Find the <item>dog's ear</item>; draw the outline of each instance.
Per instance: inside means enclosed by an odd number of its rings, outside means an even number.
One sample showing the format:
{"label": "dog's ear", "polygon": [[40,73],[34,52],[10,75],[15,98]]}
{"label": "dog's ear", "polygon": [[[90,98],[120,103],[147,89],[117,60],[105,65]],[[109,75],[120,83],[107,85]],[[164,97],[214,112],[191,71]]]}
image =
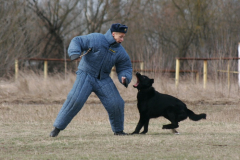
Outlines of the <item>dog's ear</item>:
{"label": "dog's ear", "polygon": [[154,79],[150,79],[152,84],[154,83]]}

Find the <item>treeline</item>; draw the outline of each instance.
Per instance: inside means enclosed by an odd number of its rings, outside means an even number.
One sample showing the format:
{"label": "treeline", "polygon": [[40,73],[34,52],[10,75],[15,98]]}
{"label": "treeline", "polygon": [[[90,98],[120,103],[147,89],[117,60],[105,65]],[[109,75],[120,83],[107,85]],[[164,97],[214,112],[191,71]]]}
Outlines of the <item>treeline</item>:
{"label": "treeline", "polygon": [[[24,59],[33,57],[46,58],[65,58],[65,54],[71,39],[76,36],[96,32],[104,33],[108,30],[112,23],[119,23],[126,24],[129,28],[123,45],[129,54],[132,60],[143,60],[147,69],[174,69],[175,63],[175,57],[237,57],[237,46],[240,39],[240,0],[14,0],[8,1],[4,0],[0,0],[0,56],[1,60],[0,67],[0,77],[13,75],[14,61],[17,57],[22,67],[28,65]],[[50,70],[64,70],[63,65],[58,63],[52,63],[48,66]],[[38,65],[38,69],[43,65]]]}

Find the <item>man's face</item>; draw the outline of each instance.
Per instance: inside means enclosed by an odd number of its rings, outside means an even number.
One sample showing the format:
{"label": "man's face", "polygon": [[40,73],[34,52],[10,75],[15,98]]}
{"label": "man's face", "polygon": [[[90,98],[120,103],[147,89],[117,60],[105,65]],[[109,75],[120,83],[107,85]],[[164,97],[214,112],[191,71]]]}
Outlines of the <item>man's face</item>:
{"label": "man's face", "polygon": [[120,43],[124,41],[125,33],[117,32],[112,32],[112,35],[117,43]]}

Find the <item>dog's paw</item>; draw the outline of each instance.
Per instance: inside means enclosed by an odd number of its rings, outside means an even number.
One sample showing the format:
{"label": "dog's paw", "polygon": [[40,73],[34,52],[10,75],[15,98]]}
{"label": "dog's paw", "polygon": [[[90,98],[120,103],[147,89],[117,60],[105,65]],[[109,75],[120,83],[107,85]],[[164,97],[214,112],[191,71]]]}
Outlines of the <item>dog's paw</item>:
{"label": "dog's paw", "polygon": [[144,131],[139,134],[146,134],[148,132],[144,132]]}
{"label": "dog's paw", "polygon": [[177,135],[181,134],[175,129],[172,129],[172,133],[176,134]]}
{"label": "dog's paw", "polygon": [[139,134],[139,132],[132,132],[131,135],[135,134]]}

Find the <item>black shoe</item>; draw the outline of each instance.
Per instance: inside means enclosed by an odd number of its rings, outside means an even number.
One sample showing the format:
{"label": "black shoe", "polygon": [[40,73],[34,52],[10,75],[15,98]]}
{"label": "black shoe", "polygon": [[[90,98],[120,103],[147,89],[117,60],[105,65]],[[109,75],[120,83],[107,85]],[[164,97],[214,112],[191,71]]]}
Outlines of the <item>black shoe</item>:
{"label": "black shoe", "polygon": [[129,134],[122,131],[118,132],[115,132],[114,135],[122,136],[129,135]]}
{"label": "black shoe", "polygon": [[58,136],[58,135],[60,131],[60,129],[56,128],[55,127],[51,133],[50,132],[50,137],[54,137]]}

